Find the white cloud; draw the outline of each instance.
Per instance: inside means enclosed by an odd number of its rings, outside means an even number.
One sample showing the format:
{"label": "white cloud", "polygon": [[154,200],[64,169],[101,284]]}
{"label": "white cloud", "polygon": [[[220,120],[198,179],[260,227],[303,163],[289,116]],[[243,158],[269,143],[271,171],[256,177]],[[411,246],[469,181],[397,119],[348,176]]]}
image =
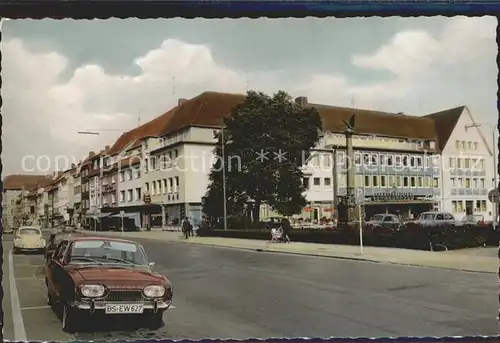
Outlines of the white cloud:
{"label": "white cloud", "polygon": [[[245,92],[247,76],[250,83],[250,88],[272,93],[282,88],[295,96],[306,95],[313,102],[344,106],[351,106],[351,99],[355,99],[355,106],[395,112],[422,113],[452,106],[477,102],[477,111],[490,111],[496,104],[496,89],[491,89],[496,83],[496,67],[495,18],[451,18],[441,33],[433,36],[429,32],[416,30],[399,32],[389,41],[371,54],[353,56],[352,63],[360,68],[387,70],[394,74],[391,79],[370,83],[354,83],[348,75],[340,73],[312,75],[292,85],[283,78],[294,70],[277,71],[273,73],[245,74],[228,68],[215,61],[209,48],[203,45],[194,45],[171,39],[164,41],[157,49],[147,52],[133,61],[141,69],[137,76],[111,75],[97,65],[86,65],[74,70],[68,80],[62,81],[61,76],[68,66],[67,58],[55,52],[47,53],[33,53],[18,39],[3,42],[3,54],[4,146],[3,160],[6,173],[20,171],[22,155],[61,155],[81,157],[91,150],[97,150],[108,144],[112,144],[117,136],[137,124],[139,113],[143,122],[157,116],[173,106],[179,97],[188,98],[207,90],[234,92]],[[474,86],[456,82],[457,76],[473,62],[477,69],[478,61],[484,65],[481,75],[467,75],[467,83],[482,83],[488,88],[479,90]],[[103,130],[99,136],[80,136],[76,132],[90,129]],[[454,73],[450,79],[445,72],[452,66]],[[425,102],[421,108],[417,105],[419,100]],[[489,99],[495,104],[484,103]],[[473,92],[482,92],[480,96]]]}

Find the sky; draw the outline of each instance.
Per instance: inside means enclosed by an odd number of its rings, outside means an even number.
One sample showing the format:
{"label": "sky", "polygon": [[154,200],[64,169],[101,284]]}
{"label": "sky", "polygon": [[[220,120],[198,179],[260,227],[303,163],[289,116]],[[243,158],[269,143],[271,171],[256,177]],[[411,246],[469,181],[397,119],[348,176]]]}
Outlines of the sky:
{"label": "sky", "polygon": [[[4,176],[13,173],[39,173],[59,168],[81,159],[91,151],[99,151],[106,145],[112,145],[120,134],[165,112],[174,106],[180,98],[190,98],[208,90],[243,94],[249,89],[271,93],[283,90],[294,96],[307,96],[310,102],[418,115],[422,115],[467,104],[478,122],[496,125],[497,113],[496,17],[480,17],[355,18],[253,19],[166,19],[144,20],[137,19],[81,20],[8,20],[3,23],[2,32],[3,162]],[[79,135],[78,131],[98,131],[99,135]]]}

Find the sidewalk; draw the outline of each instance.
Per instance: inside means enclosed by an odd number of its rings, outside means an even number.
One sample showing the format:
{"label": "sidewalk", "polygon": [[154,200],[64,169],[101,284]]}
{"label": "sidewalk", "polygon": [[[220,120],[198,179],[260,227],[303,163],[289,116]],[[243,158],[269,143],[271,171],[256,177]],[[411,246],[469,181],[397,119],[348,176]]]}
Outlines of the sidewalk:
{"label": "sidewalk", "polygon": [[187,241],[182,237],[180,232],[155,231],[144,232],[94,232],[79,231],[85,233],[134,239],[144,239],[191,244],[196,244],[232,248],[247,250],[325,257],[405,265],[489,273],[497,273],[500,263],[497,254],[498,248],[469,249],[457,251],[434,252],[404,249],[375,247],[364,247],[362,255],[359,246],[336,245],[294,242],[287,244],[276,243],[272,244],[268,241],[211,237],[190,237]]}

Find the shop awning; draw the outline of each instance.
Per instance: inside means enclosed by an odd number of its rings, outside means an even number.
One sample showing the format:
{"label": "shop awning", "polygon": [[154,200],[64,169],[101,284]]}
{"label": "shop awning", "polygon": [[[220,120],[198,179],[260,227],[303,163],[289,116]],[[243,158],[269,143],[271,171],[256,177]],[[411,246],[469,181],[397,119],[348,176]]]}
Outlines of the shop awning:
{"label": "shop awning", "polygon": [[[138,212],[134,212],[130,213],[124,213],[123,215],[123,218],[133,218],[140,217],[140,213]],[[110,216],[113,217],[121,218],[122,216],[120,213]]]}
{"label": "shop awning", "polygon": [[108,213],[92,214],[88,214],[88,212],[85,216],[85,218],[102,218],[107,217],[112,213]]}

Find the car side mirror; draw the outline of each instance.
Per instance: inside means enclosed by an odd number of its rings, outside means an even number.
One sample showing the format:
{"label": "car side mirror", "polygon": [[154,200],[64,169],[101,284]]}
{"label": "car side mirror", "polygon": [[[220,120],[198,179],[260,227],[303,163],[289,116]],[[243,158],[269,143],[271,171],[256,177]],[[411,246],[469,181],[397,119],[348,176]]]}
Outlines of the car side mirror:
{"label": "car side mirror", "polygon": [[46,260],[52,259],[53,256],[55,252],[56,248],[56,246],[55,245],[51,245],[47,247],[46,252]]}
{"label": "car side mirror", "polygon": [[155,266],[155,262],[149,262],[148,265],[149,268],[153,268]]}

